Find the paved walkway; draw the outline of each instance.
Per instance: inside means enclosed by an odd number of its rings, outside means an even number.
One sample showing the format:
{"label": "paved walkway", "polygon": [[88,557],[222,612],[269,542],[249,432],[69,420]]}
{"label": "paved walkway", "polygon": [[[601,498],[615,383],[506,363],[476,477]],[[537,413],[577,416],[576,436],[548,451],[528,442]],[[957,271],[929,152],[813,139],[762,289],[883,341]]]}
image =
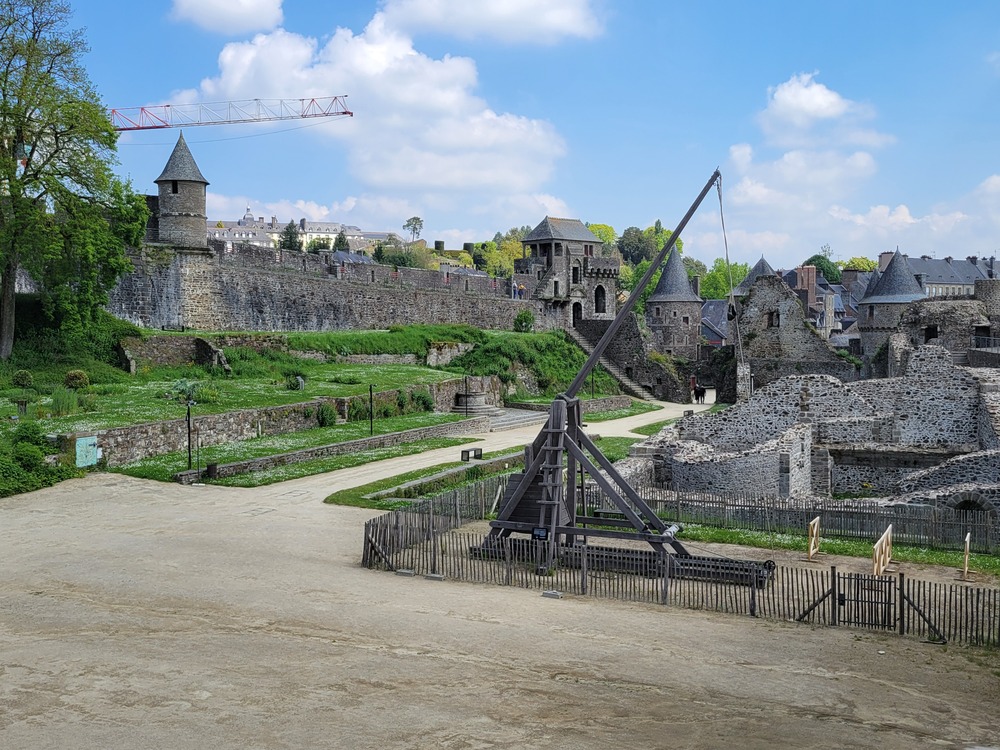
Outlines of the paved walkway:
{"label": "paved walkway", "polygon": [[[359,466],[287,481],[255,489],[261,498],[286,497],[290,491],[304,498],[322,500],[333,492],[366,484],[380,479],[405,473],[426,467],[458,460],[462,448],[481,448],[485,453],[507,449],[517,449],[532,442],[540,430],[539,424],[498,432],[486,432],[469,435],[467,444],[433,450],[409,456],[396,457]],[[709,409],[714,401],[714,391],[709,391],[704,405],[656,402],[660,409],[625,418],[590,424],[585,429],[587,435],[645,437],[632,432],[634,428],[668,419],[682,417],[687,410],[702,411]]]}

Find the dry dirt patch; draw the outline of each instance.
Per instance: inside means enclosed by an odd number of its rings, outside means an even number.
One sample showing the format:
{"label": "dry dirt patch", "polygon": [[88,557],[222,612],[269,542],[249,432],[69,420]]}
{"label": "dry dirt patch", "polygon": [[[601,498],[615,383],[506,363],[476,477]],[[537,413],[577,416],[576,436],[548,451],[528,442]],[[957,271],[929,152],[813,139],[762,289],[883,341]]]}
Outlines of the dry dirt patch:
{"label": "dry dirt patch", "polygon": [[359,568],[361,525],[370,512],[321,505],[321,493],[278,486],[254,490],[168,486],[121,477],[96,475],[0,502],[0,556],[0,748],[443,748],[787,747],[834,748],[999,747],[1000,662],[995,652],[934,646],[906,639],[587,599],[545,600],[532,591],[400,577]]}

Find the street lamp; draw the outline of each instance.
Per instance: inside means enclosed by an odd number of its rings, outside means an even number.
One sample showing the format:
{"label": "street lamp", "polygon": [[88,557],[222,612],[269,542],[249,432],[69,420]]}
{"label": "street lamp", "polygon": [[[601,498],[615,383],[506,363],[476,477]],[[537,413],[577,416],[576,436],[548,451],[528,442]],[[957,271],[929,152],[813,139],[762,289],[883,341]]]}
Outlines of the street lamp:
{"label": "street lamp", "polygon": [[189,398],[186,403],[187,409],[186,422],[187,420],[187,437],[188,459],[188,470],[192,470],[192,420],[191,407],[197,403]]}
{"label": "street lamp", "polygon": [[468,418],[469,400],[468,378],[468,374],[464,374],[464,387],[465,395],[464,399],[465,403],[465,417]]}
{"label": "street lamp", "polygon": [[369,385],[369,406],[370,428],[370,436],[373,436],[374,429],[373,424],[374,424],[373,393],[374,385]]}

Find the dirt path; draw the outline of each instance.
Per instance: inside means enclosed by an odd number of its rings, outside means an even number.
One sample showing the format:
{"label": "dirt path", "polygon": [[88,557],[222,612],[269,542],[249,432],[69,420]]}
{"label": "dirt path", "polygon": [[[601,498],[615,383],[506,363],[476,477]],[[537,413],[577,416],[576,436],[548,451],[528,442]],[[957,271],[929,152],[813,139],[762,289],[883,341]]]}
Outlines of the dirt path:
{"label": "dirt path", "polygon": [[780,748],[999,748],[1000,657],[996,652],[935,646],[905,639],[612,602],[544,599],[532,591],[400,577],[359,568],[360,528],[371,512],[321,505],[316,489],[285,485],[257,490],[165,485],[114,475],[96,475],[0,502],[0,746],[6,750],[139,748],[181,750],[268,748]]}

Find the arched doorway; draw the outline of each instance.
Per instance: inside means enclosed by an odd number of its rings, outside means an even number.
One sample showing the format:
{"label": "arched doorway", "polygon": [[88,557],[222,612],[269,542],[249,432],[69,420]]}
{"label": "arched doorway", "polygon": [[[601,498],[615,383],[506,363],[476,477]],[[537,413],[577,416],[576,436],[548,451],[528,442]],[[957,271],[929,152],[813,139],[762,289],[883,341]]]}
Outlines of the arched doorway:
{"label": "arched doorway", "polygon": [[583,316],[581,303],[578,302],[574,302],[572,308],[572,322],[574,328],[582,318]]}
{"label": "arched doorway", "polygon": [[594,296],[594,307],[595,313],[606,313],[606,293],[605,289],[602,285],[598,285],[595,289]]}

